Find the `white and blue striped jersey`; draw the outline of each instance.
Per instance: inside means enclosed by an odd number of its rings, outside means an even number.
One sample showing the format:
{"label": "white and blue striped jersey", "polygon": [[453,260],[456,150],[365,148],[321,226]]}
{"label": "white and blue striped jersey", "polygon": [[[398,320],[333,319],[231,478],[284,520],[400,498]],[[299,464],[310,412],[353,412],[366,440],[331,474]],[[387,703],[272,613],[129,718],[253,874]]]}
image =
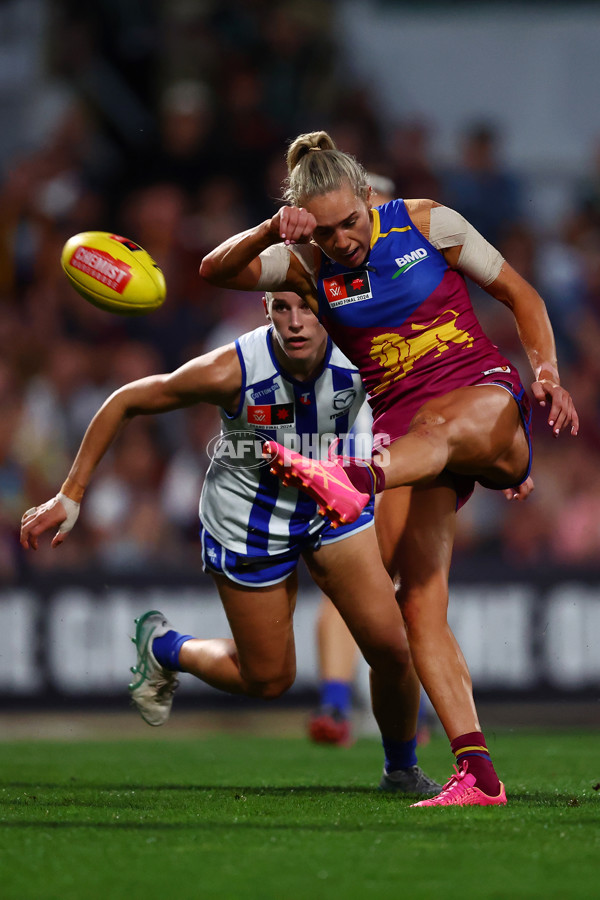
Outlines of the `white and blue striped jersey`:
{"label": "white and blue striped jersey", "polygon": [[[327,522],[317,511],[316,503],[305,493],[283,485],[277,476],[270,474],[268,462],[262,459],[260,451],[264,440],[273,439],[312,458],[326,458],[328,446],[334,438],[347,436],[365,400],[365,392],[357,369],[329,339],[322,370],[314,380],[298,381],[279,366],[273,350],[273,327],[263,326],[240,337],[235,343],[242,368],[242,387],[239,407],[233,415],[221,410],[222,429],[220,439],[212,449],[212,460],[205,479],[200,500],[200,517],[205,527],[225,548],[249,556],[265,557],[288,551],[291,547],[315,537]],[[370,456],[370,452],[360,453],[357,445],[356,455]]]}

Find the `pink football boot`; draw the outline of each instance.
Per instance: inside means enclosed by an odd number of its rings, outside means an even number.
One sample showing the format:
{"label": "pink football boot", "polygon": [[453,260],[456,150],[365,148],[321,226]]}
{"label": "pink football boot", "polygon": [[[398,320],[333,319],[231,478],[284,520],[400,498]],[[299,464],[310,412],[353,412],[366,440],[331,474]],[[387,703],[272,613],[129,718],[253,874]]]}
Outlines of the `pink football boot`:
{"label": "pink football boot", "polygon": [[370,495],[359,492],[350,481],[338,461],[344,458],[330,453],[330,459],[326,462],[310,459],[294,451],[288,449],[275,441],[270,440],[265,442],[262,453],[263,457],[269,459],[271,464],[270,471],[278,476],[284,485],[295,487],[309,494],[318,504],[320,514],[329,517],[334,528],[356,520],[370,499]]}
{"label": "pink football boot", "polygon": [[475,806],[506,805],[507,801],[504,785],[500,782],[500,793],[496,796],[489,796],[474,786],[476,780],[474,776],[468,772],[468,762],[464,761],[461,771],[454,765],[455,773],[444,786],[439,794],[431,798],[425,799],[411,805],[411,807],[424,807],[453,805],[458,806]]}

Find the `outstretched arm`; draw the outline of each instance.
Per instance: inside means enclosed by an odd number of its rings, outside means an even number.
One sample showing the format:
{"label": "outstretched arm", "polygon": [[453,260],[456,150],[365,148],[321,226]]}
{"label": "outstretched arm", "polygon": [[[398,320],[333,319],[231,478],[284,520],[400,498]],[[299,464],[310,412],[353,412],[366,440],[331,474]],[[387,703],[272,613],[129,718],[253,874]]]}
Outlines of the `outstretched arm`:
{"label": "outstretched arm", "polygon": [[67,478],[56,497],[27,511],[22,518],[20,541],[24,548],[37,549],[39,536],[50,529],[59,528],[51,543],[52,548],[60,545],[77,520],[81,501],[94,471],[124,425],[137,415],[161,413],[203,402],[219,405],[231,411],[237,407],[242,381],[241,365],[234,345],[229,345],[191,361],[172,373],[152,376],[128,384],[114,392],[105,402],[90,422]]}
{"label": "outstretched arm", "polygon": [[510,308],[515,318],[520,339],[529,359],[535,379],[532,385],[532,392],[537,402],[543,407],[549,406],[548,423],[556,437],[567,427],[572,435],[577,435],[579,428],[579,419],[571,396],[560,384],[554,336],[544,301],[536,290],[505,261],[500,274],[485,290]]}

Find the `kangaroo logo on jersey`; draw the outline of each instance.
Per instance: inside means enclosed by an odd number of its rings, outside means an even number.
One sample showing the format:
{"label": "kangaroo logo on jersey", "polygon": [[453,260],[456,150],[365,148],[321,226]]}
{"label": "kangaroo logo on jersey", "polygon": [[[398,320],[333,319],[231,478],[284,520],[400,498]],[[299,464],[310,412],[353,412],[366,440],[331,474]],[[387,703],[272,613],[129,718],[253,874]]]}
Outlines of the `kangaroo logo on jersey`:
{"label": "kangaroo logo on jersey", "polygon": [[248,419],[248,424],[270,427],[290,427],[294,425],[295,416],[294,413],[294,403],[286,403],[266,405],[248,405],[247,409]]}
{"label": "kangaroo logo on jersey", "polygon": [[368,273],[365,269],[355,272],[345,273],[323,279],[323,286],[325,294],[331,308],[372,298],[372,292]]}
{"label": "kangaroo logo on jersey", "polygon": [[433,351],[435,358],[449,350],[451,344],[462,345],[465,350],[473,345],[474,339],[469,333],[456,327],[456,321],[459,314],[450,308],[442,313],[427,325],[411,324],[412,331],[417,332],[414,337],[393,333],[386,333],[374,337],[371,344],[370,357],[386,370],[380,383],[372,390],[372,394],[379,394],[392,383],[401,379],[412,369],[417,361]]}
{"label": "kangaroo logo on jersey", "polygon": [[392,277],[392,280],[405,273],[414,266],[421,262],[428,257],[427,251],[423,248],[418,248],[399,258],[396,258],[395,261],[399,268]]}

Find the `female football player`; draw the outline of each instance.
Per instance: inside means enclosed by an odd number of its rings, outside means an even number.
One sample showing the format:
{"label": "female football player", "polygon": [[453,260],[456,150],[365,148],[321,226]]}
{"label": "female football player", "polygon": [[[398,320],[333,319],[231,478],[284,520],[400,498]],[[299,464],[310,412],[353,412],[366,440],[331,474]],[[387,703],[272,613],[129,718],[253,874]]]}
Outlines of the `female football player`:
{"label": "female football player", "polygon": [[[506,793],[496,773],[477,717],[468,667],[447,622],[448,586],[456,513],[477,482],[524,499],[531,489],[530,403],[515,368],[486,337],[472,309],[464,278],[466,274],[514,313],[520,338],[535,374],[531,392],[538,403],[549,408],[548,422],[556,437],[565,429],[577,435],[579,421],[570,396],[560,385],[553,334],[542,298],[460,214],[432,200],[397,200],[373,209],[366,173],[354,157],[337,150],[326,131],[299,136],[288,148],[287,204],[270,219],[222,243],[203,259],[200,272],[210,283],[242,289],[295,290],[318,315],[332,337],[359,370],[374,414],[374,432],[387,435],[387,464],[376,442],[370,468],[334,456],[326,466],[271,443],[266,447],[285,482],[306,489],[333,523],[352,521],[374,493],[380,495],[376,522],[385,565],[401,574],[400,600],[416,670],[449,738],[458,766],[439,796],[420,802],[429,805],[505,805]],[[407,509],[382,490],[411,484]]]}
{"label": "female football player", "polygon": [[203,567],[214,579],[231,628],[232,639],[198,638],[178,633],[158,610],[146,612],[136,623],[137,662],[129,691],[143,718],[151,725],[162,725],[169,717],[178,671],[184,671],[223,691],[267,698],[278,697],[293,684],[296,669],[293,624],[299,557],[303,557],[315,582],[335,604],[370,666],[374,715],[381,730],[386,760],[381,789],[426,795],[436,794],[440,787],[418,767],[415,753],[419,686],[410,657],[401,613],[378,551],[371,505],[362,510],[356,521],[336,530],[317,513],[317,504],[298,489],[282,486],[261,456],[265,439],[294,443],[316,456],[327,453],[320,444],[348,432],[365,398],[358,371],[333,344],[304,300],[293,293],[277,293],[265,299],[271,324],[245,334],[235,342],[190,361],[172,374],[151,376],[129,384],[112,394],[91,421],[65,483],[55,498],[23,514],[21,546],[36,549],[41,533],[59,527],[51,546],[59,546],[74,525],[90,478],[121,427],[136,415],[158,413],[204,402],[220,407],[222,429],[202,491],[200,506]]}

